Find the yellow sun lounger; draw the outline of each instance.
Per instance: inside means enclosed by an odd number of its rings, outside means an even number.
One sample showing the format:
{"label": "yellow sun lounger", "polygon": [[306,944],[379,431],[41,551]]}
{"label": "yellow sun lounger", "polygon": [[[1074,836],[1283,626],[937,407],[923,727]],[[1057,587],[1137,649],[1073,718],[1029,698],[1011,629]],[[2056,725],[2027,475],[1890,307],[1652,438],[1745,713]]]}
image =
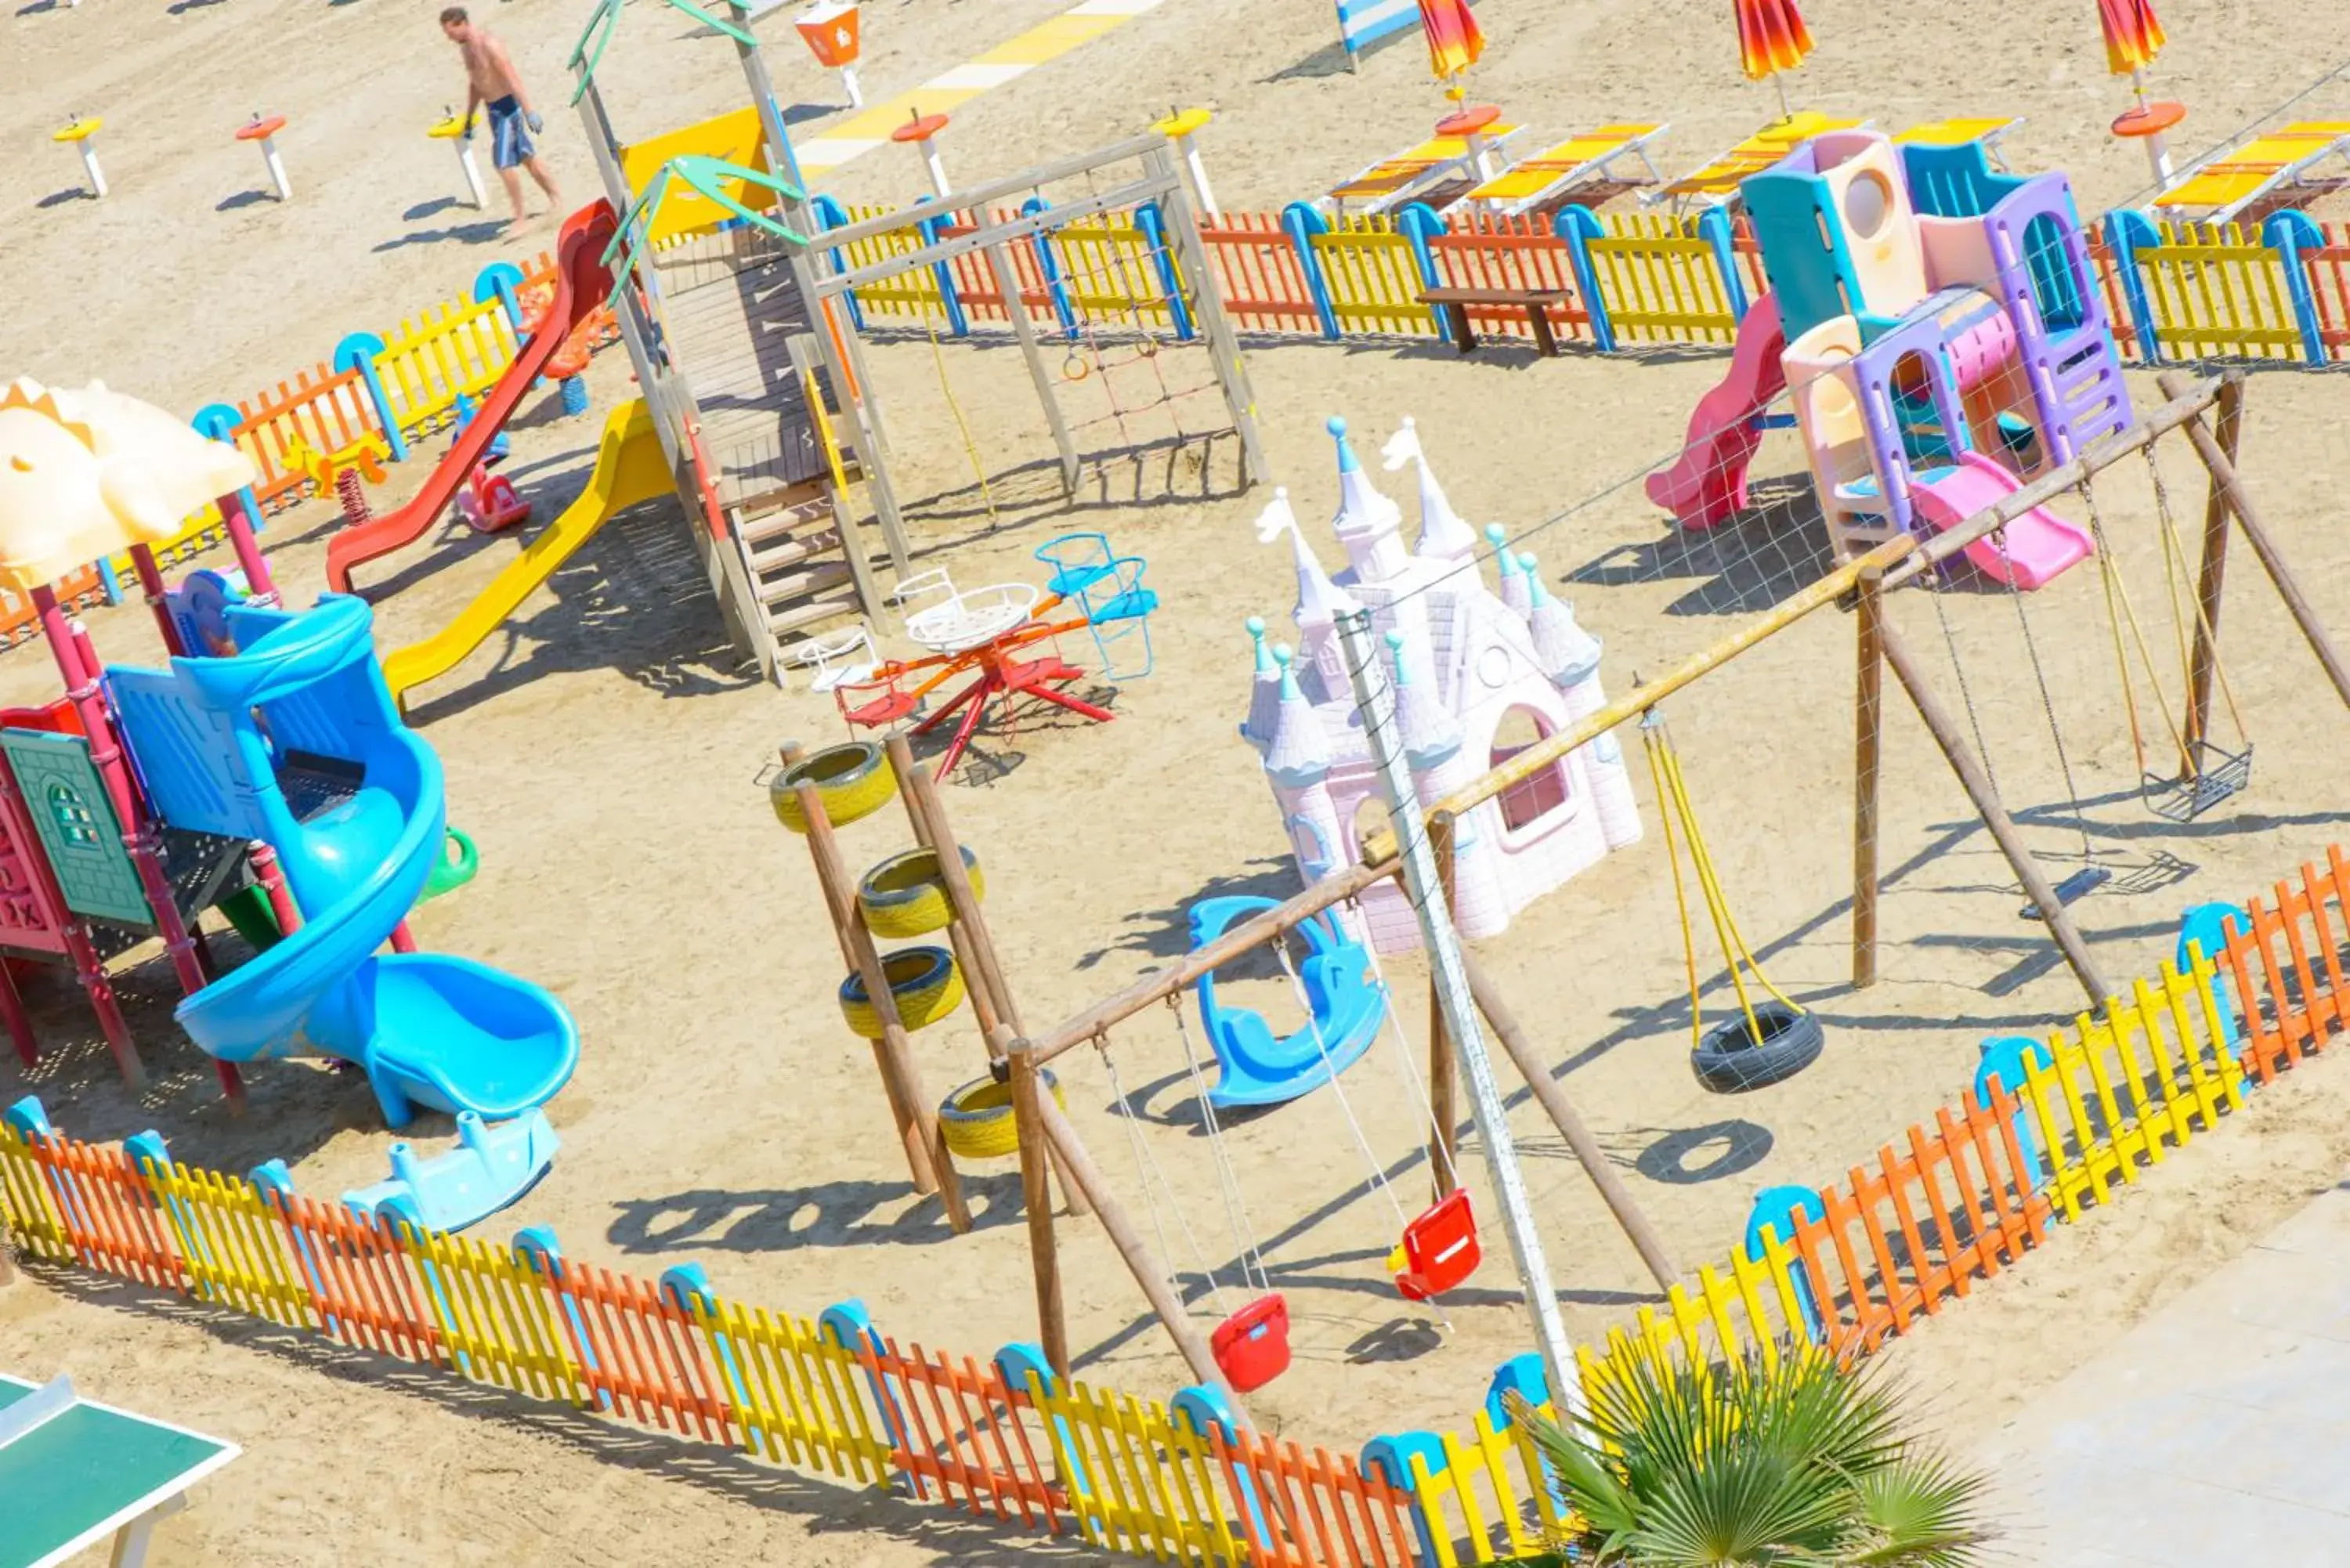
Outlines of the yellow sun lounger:
{"label": "yellow sun lounger", "polygon": [[[1442,185],[1478,180],[1469,138],[1439,136],[1371,164],[1329,192],[1324,200],[1336,215],[1378,213],[1423,195]],[[1489,154],[1499,154],[1507,140],[1518,133],[1519,127],[1495,123],[1480,134]]]}
{"label": "yellow sun lounger", "polygon": [[1733,202],[1744,179],[1781,161],[1801,142],[1825,132],[1863,128],[1865,119],[1835,118],[1804,109],[1774,121],[1696,171],[1643,198],[1650,202],[1671,201],[1677,205],[1726,204]]}
{"label": "yellow sun lounger", "polygon": [[2262,136],[2243,146],[2220,152],[2195,168],[2151,204],[2171,217],[2184,216],[2188,209],[2208,209],[2199,214],[2203,222],[2224,223],[2281,186],[2299,182],[2308,171],[2331,157],[2341,156],[2350,162],[2350,121],[2300,121]]}
{"label": "yellow sun lounger", "polygon": [[1957,117],[1910,127],[1895,137],[1896,143],[1950,148],[1980,140],[1983,145],[1987,158],[1994,168],[2004,171],[2009,169],[1999,144],[2008,133],[2024,122],[2020,117]]}
{"label": "yellow sun lounger", "polygon": [[1466,199],[1484,203],[1499,214],[1514,215],[1544,208],[1580,187],[1596,181],[1620,181],[1610,166],[1618,159],[1636,156],[1647,171],[1647,180],[1623,182],[1662,184],[1664,178],[1650,157],[1648,146],[1669,128],[1663,123],[1607,124],[1571,139],[1513,166],[1508,171],[1472,189]]}

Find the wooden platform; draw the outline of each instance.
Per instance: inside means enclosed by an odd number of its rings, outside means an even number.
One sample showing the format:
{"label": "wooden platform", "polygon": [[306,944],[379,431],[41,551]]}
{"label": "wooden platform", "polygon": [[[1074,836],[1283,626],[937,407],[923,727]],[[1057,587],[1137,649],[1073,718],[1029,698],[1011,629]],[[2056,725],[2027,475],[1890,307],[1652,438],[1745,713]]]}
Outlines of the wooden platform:
{"label": "wooden platform", "polygon": [[764,498],[824,478],[827,466],[785,346],[791,336],[809,330],[809,317],[779,242],[748,227],[700,237],[657,254],[669,358],[685,378],[701,411],[704,444],[719,472],[719,500],[730,509],[755,510]]}

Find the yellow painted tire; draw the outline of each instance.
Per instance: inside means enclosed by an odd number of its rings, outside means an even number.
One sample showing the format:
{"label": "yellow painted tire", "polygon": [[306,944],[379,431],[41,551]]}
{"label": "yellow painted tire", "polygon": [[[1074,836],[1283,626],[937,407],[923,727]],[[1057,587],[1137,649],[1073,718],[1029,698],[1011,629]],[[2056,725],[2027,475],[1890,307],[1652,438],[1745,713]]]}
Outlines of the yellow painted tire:
{"label": "yellow painted tire", "polygon": [[[954,1089],[940,1106],[938,1116],[943,1137],[951,1153],[961,1158],[994,1158],[1016,1153],[1019,1146],[1010,1084],[997,1082],[992,1076],[977,1079]],[[1066,1097],[1051,1070],[1039,1068],[1040,1080],[1057,1104],[1066,1106]]]}
{"label": "yellow painted tire", "polygon": [[806,826],[795,787],[804,782],[816,784],[828,823],[840,827],[878,811],[895,794],[895,779],[879,745],[870,742],[848,742],[818,751],[781,772],[770,785],[771,805],[778,820],[792,832],[805,834]]}
{"label": "yellow painted tire", "polygon": [[[877,936],[893,940],[917,937],[947,928],[953,914],[934,849],[919,848],[888,857],[869,869],[858,885],[858,896],[868,929]],[[984,881],[978,859],[967,846],[961,848],[962,857],[974,897],[984,898]]]}
{"label": "yellow painted tire", "polygon": [[[964,981],[951,954],[945,949],[927,945],[882,955],[882,968],[901,1023],[908,1032],[916,1031],[952,1012],[964,998]],[[839,1005],[851,1031],[867,1039],[881,1039],[883,1031],[880,1016],[868,999],[861,975],[852,972],[838,987]]]}

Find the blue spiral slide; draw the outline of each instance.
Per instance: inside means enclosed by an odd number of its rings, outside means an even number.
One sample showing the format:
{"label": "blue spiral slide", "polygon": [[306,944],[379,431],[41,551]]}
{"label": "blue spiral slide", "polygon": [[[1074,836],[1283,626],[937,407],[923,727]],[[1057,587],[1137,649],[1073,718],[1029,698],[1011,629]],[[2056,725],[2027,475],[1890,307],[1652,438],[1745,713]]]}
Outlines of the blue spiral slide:
{"label": "blue spiral slide", "polygon": [[443,954],[378,952],[418,898],[443,844],[444,811],[441,763],[397,714],[373,652],[370,609],[359,598],[328,594],[307,613],[234,605],[223,611],[233,654],[172,659],[168,671],[116,666],[106,677],[130,751],[155,810],[172,826],[269,844],[276,852],[302,924],[291,934],[179,1005],[177,1020],[202,1049],[220,1059],[244,1063],[315,1048],[364,1067],[390,1127],[405,1127],[418,1106],[509,1118],[546,1102],[568,1081],[577,1058],[577,1028],[559,1001],[536,984],[473,961]]}

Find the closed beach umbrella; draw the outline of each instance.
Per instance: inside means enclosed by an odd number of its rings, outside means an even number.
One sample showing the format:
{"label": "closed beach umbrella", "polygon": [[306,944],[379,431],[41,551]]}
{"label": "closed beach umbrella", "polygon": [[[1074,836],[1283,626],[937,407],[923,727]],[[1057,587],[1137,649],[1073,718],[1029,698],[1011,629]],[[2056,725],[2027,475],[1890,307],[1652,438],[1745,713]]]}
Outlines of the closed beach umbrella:
{"label": "closed beach umbrella", "polygon": [[2168,40],[2150,0],[2098,0],[2099,16],[2111,75],[2135,75],[2156,59]]}
{"label": "closed beach umbrella", "polygon": [[1794,0],[1733,0],[1742,69],[1750,80],[1772,77],[1779,90],[1783,116],[1789,110],[1781,73],[1799,66],[1815,46]]}
{"label": "closed beach umbrella", "polygon": [[1467,0],[1418,0],[1421,23],[1428,45],[1432,73],[1440,80],[1450,81],[1479,60],[1484,46],[1483,35]]}

